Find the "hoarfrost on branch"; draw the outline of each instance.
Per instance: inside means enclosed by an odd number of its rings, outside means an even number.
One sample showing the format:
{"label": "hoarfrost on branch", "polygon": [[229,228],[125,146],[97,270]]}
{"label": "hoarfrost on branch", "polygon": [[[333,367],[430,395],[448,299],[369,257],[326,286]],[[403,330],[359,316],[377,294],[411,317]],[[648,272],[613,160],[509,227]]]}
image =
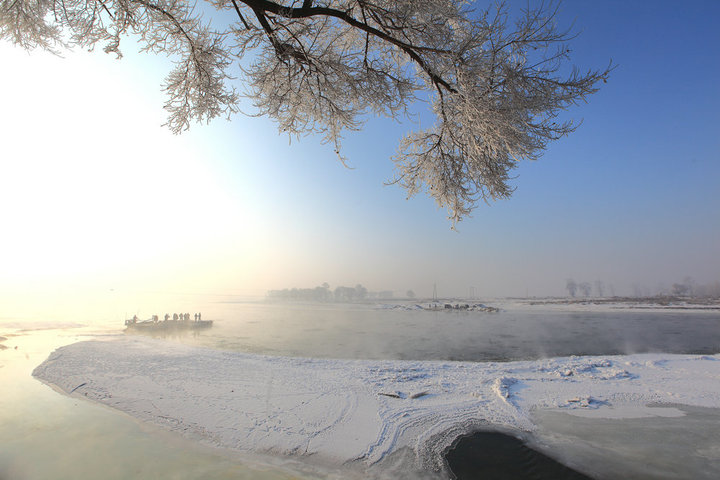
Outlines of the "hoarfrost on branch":
{"label": "hoarfrost on branch", "polygon": [[[549,142],[575,130],[576,124],[556,121],[560,111],[596,92],[598,82],[607,78],[610,68],[582,72],[566,65],[570,51],[566,44],[573,36],[556,26],[557,5],[541,3],[512,15],[503,3],[477,11],[471,2],[456,0],[206,0],[200,3],[175,0],[0,0],[0,37],[28,49],[92,48],[100,43],[106,52],[120,55],[121,38],[130,34],[137,36],[144,51],[167,53],[176,63],[166,80],[168,127],[177,134],[194,122],[237,113],[241,97],[231,84],[230,66],[237,65],[258,114],[272,116],[282,131],[294,136],[315,132],[333,145],[340,158],[342,132],[359,129],[370,113],[400,119],[417,100],[427,101],[435,119],[434,125],[403,137],[395,157],[396,177],[392,180],[406,188],[410,196],[424,190],[448,211],[453,224],[467,216],[478,203],[511,196],[510,173],[520,159],[537,159]],[[212,20],[228,26],[221,30],[213,27]]]}

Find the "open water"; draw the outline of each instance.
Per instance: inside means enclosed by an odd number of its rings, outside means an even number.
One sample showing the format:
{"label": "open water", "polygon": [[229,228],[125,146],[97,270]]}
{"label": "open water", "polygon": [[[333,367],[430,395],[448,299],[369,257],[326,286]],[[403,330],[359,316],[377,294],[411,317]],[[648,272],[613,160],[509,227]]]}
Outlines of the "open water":
{"label": "open water", "polygon": [[[427,311],[388,305],[295,305],[196,297],[192,299],[168,299],[168,311],[139,311],[140,318],[180,311],[202,311],[204,319],[214,319],[214,326],[208,330],[155,333],[166,340],[221,349],[275,355],[340,358],[487,361],[508,361],[572,355],[599,355],[650,352],[714,354],[720,352],[720,312],[606,310],[602,311],[579,311],[512,305],[497,313],[454,311]],[[0,318],[0,406],[0,480],[120,478],[226,479],[346,478],[349,472],[327,472],[290,459],[241,455],[210,448],[137,421],[115,410],[64,396],[30,376],[32,371],[56,347],[84,339],[124,335],[124,312],[75,318]],[[603,467],[607,458],[631,471],[633,465],[648,464],[658,475],[649,478],[715,478],[720,470],[712,468],[714,458],[720,460],[720,437],[710,425],[717,425],[717,410],[688,411],[684,419],[651,419],[650,435],[637,420],[608,428],[610,421],[566,418],[558,412],[537,418],[547,442],[535,442],[536,450],[563,452],[561,460],[593,478],[616,478],[617,472]],[[447,455],[459,478],[477,478],[472,451],[488,439],[480,434]],[[684,443],[675,449],[678,461],[687,463],[689,469],[664,477],[657,446],[669,430]],[[617,447],[619,438],[626,438],[629,431],[645,432],[643,439],[631,448]],[[542,460],[531,460],[532,478],[554,478]],[[481,478],[515,478],[500,467],[498,476]],[[377,471],[378,478],[394,478],[396,473]],[[513,448],[526,449],[510,441],[503,451],[513,452]],[[672,457],[672,450],[663,449],[662,462]]]}

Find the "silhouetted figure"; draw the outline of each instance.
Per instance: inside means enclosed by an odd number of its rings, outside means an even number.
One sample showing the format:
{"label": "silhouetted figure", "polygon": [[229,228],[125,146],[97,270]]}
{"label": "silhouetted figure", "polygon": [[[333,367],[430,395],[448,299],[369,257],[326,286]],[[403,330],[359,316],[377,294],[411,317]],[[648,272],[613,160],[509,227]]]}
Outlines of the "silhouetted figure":
{"label": "silhouetted figure", "polygon": [[167,312],[164,317],[164,320],[167,322],[170,318],[170,316]]}
{"label": "silhouetted figure", "polygon": [[198,315],[198,321],[201,321],[201,313],[196,314]]}
{"label": "silhouetted figure", "polygon": [[179,318],[177,313],[174,313],[173,316],[173,321],[178,321],[178,317]]}
{"label": "silhouetted figure", "polygon": [[198,315],[196,312],[194,315],[194,321],[197,322],[198,320]]}

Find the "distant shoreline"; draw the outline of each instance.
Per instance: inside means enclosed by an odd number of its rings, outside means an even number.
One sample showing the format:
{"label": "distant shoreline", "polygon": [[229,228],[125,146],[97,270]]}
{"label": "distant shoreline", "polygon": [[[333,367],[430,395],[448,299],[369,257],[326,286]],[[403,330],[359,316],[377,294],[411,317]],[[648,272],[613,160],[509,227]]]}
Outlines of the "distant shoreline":
{"label": "distant shoreline", "polygon": [[720,299],[714,298],[691,298],[667,296],[660,297],[617,297],[583,298],[559,298],[537,299],[522,299],[530,305],[612,305],[617,304],[619,308],[641,309],[646,308],[658,308],[682,310],[720,310]]}

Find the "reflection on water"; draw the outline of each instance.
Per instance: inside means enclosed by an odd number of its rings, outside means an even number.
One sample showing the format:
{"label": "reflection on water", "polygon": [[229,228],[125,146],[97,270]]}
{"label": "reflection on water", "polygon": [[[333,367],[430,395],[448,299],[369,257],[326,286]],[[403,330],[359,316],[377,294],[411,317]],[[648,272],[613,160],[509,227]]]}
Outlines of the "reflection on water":
{"label": "reflection on water", "polygon": [[[687,312],[574,312],[507,309],[499,313],[381,309],[371,305],[276,305],[253,302],[239,303],[200,302],[195,297],[185,311],[203,310],[203,318],[216,320],[210,329],[153,331],[145,334],[173,341],[214,348],[275,355],[340,358],[497,361],[573,355],[657,352],[713,354],[720,350],[720,314]],[[58,394],[31,377],[31,373],[55,348],[78,340],[126,335],[122,314],[115,319],[100,316],[80,327],[76,318],[60,318],[52,326],[39,319],[0,323],[0,364],[0,479],[189,478],[225,479],[346,478],[349,472],[323,472],[276,460],[249,458],[201,447],[188,440],[142,424],[114,410]],[[602,461],[604,453],[595,451],[585,456],[588,463]],[[636,462],[655,462],[651,447]],[[573,434],[564,432],[556,438],[558,446]],[[693,442],[692,424],[682,441]],[[592,439],[582,439],[576,445],[589,445]],[[392,471],[407,472],[406,465]],[[718,448],[716,438],[709,448]],[[160,312],[140,312],[148,316]]]}

